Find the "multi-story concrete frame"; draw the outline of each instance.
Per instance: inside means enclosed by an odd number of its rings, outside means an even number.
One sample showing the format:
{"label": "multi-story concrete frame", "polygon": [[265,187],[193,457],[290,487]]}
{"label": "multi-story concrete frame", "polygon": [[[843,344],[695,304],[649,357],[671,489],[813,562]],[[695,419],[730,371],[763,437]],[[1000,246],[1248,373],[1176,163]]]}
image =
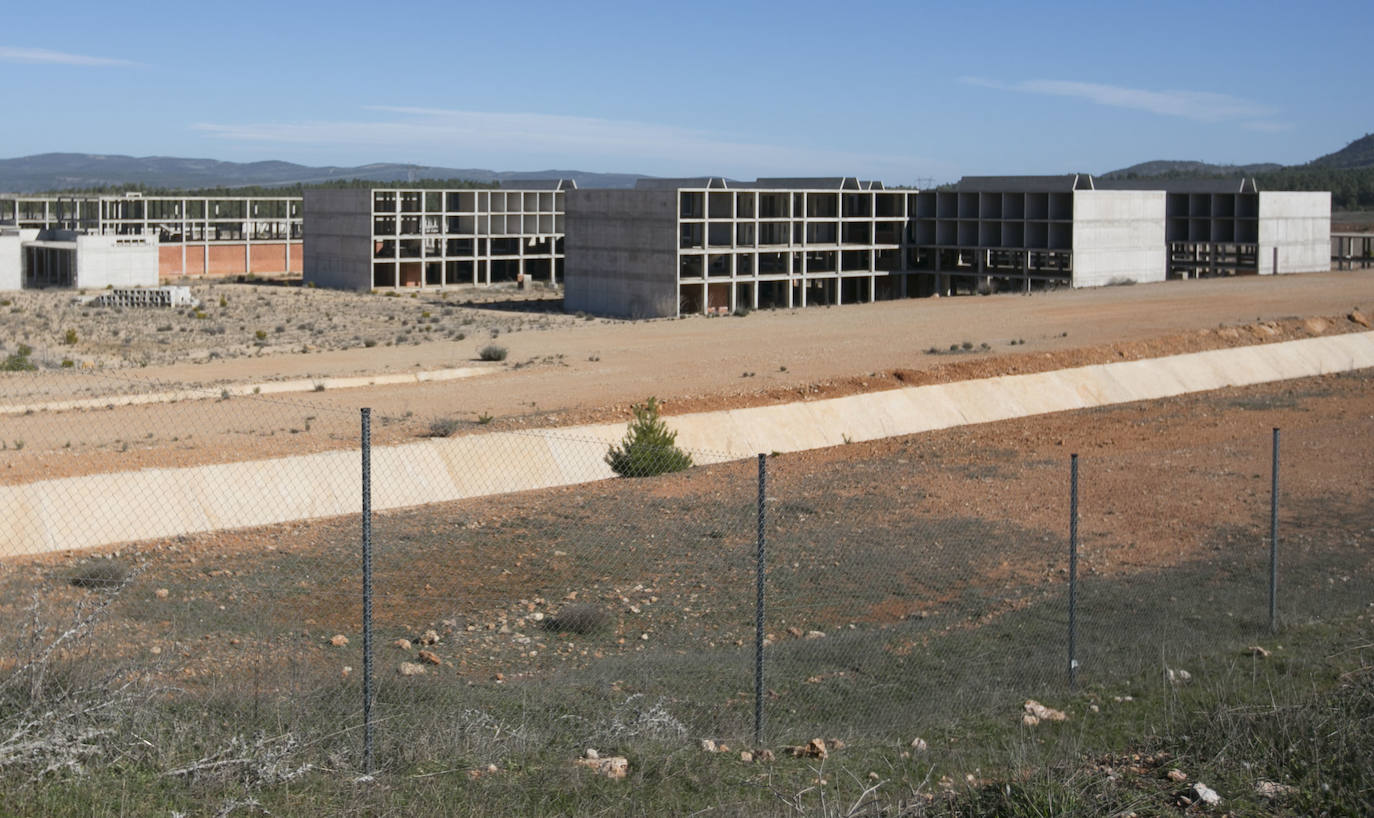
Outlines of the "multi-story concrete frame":
{"label": "multi-story concrete frame", "polygon": [[872,301],[904,294],[903,259],[908,208],[914,192],[884,190],[880,185],[851,179],[761,179],[749,184],[716,179],[642,179],[633,190],[583,190],[569,194],[567,308],[618,314],[641,317]]}
{"label": "multi-story concrete frame", "polygon": [[798,307],[912,296],[1153,282],[1196,274],[1289,272],[1324,270],[1330,268],[1329,193],[1254,192],[1253,182],[1233,190],[1190,192],[1125,184],[1102,190],[1087,174],[1043,177],[966,177],[947,191],[892,191],[853,179],[767,180],[744,184],[715,179],[641,181],[635,190],[586,190],[569,194],[566,309],[629,317],[657,317],[764,307]]}
{"label": "multi-story concrete frame", "polygon": [[162,281],[182,277],[214,277],[244,275],[285,276],[302,272],[302,211],[300,197],[187,197],[129,194],[117,196],[61,196],[0,198],[0,222],[21,228],[64,229],[99,235],[131,235],[156,236],[158,243],[158,271]]}
{"label": "multi-story concrete frame", "polygon": [[306,191],[304,210],[311,226],[304,245],[306,281],[329,287],[360,289],[490,284],[505,281],[530,280],[555,284],[563,278],[564,192],[576,188],[572,181],[557,180],[546,182],[521,182],[521,189],[346,189]]}
{"label": "multi-story concrete frame", "polygon": [[920,192],[908,228],[907,271],[917,277],[910,290],[917,295],[1055,286],[1094,286],[1122,281],[1157,281],[1165,278],[1164,216],[1166,195],[1161,191],[1103,191],[1094,189],[1093,180],[1087,175],[964,178],[950,190]]}
{"label": "multi-story concrete frame", "polygon": [[1122,190],[1164,189],[1166,193],[1166,239],[1169,254],[1168,277],[1185,278],[1207,275],[1262,274],[1323,271],[1330,268],[1330,192],[1259,191],[1252,179],[1220,180],[1132,180],[1097,180],[1097,189]]}

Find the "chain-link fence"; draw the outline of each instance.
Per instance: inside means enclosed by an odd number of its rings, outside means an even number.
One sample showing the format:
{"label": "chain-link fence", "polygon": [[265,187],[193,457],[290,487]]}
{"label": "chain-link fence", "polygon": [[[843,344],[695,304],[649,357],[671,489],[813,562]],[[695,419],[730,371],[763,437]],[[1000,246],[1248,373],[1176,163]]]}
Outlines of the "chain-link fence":
{"label": "chain-link fence", "polygon": [[[363,412],[345,392],[328,389],[178,397],[178,387],[86,373],[10,377],[0,479],[0,609],[11,625],[1,659],[0,773],[24,775],[118,760],[152,767],[177,780],[252,788],[322,773],[344,779],[530,767],[644,740],[761,749],[831,738],[853,743],[905,741],[1072,689],[1125,683],[1146,671],[1186,673],[1191,657],[1220,648],[1244,651],[1271,630],[1359,610],[1374,592],[1371,419],[1366,412],[1288,430],[1191,416],[1189,441],[1175,445],[1148,433],[1161,414],[1114,422],[1121,436],[1076,452],[1056,442],[965,430],[788,454],[678,450],[650,423],[634,438],[492,425],[491,418],[423,418],[393,407]],[[1278,407],[1218,406],[1237,415]],[[1276,623],[1270,623],[1270,587],[1276,575]],[[1085,427],[1112,410],[1079,413]]]}

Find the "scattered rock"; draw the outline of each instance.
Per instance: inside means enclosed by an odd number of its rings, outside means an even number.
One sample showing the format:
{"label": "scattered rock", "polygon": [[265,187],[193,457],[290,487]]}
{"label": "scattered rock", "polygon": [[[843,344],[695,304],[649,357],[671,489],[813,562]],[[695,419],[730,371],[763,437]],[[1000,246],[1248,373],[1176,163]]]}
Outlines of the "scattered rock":
{"label": "scattered rock", "polygon": [[600,758],[598,751],[593,748],[587,748],[584,752],[584,758],[589,759],[595,760]]}
{"label": "scattered rock", "polygon": [[1095,713],[1100,712],[1100,707],[1096,704],[1090,704],[1089,708],[1090,712]]}
{"label": "scattered rock", "polygon": [[1167,676],[1170,683],[1175,685],[1187,683],[1191,680],[1191,675],[1187,670],[1169,668],[1167,671]]}
{"label": "scattered rock", "polygon": [[155,597],[159,599],[166,599],[169,597],[170,593],[169,589],[165,588],[157,588],[154,593]]}
{"label": "scattered rock", "polygon": [[1195,782],[1189,793],[1193,800],[1199,802],[1212,806],[1216,806],[1220,804],[1222,800],[1218,793],[1201,782]]}
{"label": "scattered rock", "polygon": [[800,629],[794,626],[787,627],[787,633],[795,638],[799,638],[802,637],[803,633]]}
{"label": "scattered rock", "polygon": [[1029,713],[1024,713],[1021,718],[1022,724],[1025,726],[1032,727],[1037,725],[1040,723],[1040,719],[1036,716]]}
{"label": "scattered rock", "polygon": [[349,640],[344,634],[335,634],[329,641],[330,644],[335,647],[341,647],[349,645]]}
{"label": "scattered rock", "polygon": [[1255,646],[1250,646],[1247,650],[1247,654],[1259,658],[1270,658],[1271,652],[1261,646]]}
{"label": "scattered rock", "polygon": [[928,749],[928,743],[922,738],[918,737],[913,739],[910,745],[913,750],[917,752],[926,752]]}
{"label": "scattered rock", "polygon": [[1347,316],[1350,321],[1351,321],[1367,328],[1371,327],[1370,320],[1358,309],[1353,309]]}
{"label": "scattered rock", "polygon": [[423,675],[426,671],[424,665],[412,662],[401,662],[398,668],[399,674],[403,676],[414,676]]}
{"label": "scattered rock", "polygon": [[628,772],[628,761],[625,757],[616,756],[605,758],[598,758],[590,757],[575,760],[574,765],[588,768],[599,774],[611,779],[624,779]]}
{"label": "scattered rock", "polygon": [[824,760],[828,757],[829,753],[825,740],[816,737],[804,745],[794,746],[787,749],[792,756],[800,758],[816,758]]}
{"label": "scattered rock", "polygon": [[1314,317],[1303,320],[1304,327],[1310,334],[1319,335],[1325,332],[1328,327],[1328,322],[1322,318]]}
{"label": "scattered rock", "polygon": [[823,632],[818,630],[810,630],[806,632],[805,637],[807,639],[818,639],[823,638],[827,635]]}
{"label": "scattered rock", "polygon": [[754,754],[755,760],[761,763],[766,762],[771,762],[775,761],[775,754],[770,749],[763,749]]}
{"label": "scattered rock", "polygon": [[716,743],[711,739],[702,739],[700,742],[700,748],[703,752],[710,753],[717,753],[717,748]]}
{"label": "scattered rock", "polygon": [[413,647],[409,639],[401,638],[394,641],[393,644],[394,646],[402,650],[409,651]]}
{"label": "scattered rock", "polygon": [[439,643],[440,638],[437,632],[433,629],[429,629],[424,632],[419,641],[421,644],[429,646]]}
{"label": "scattered rock", "polygon": [[1294,794],[1298,791],[1295,787],[1267,780],[1259,780],[1255,786],[1255,791],[1257,795],[1265,799],[1274,800],[1286,797]]}
{"label": "scattered rock", "polygon": [[422,662],[434,665],[438,665],[442,663],[442,661],[438,655],[428,650],[420,650],[417,655],[417,658]]}
{"label": "scattered rock", "polygon": [[1175,768],[1176,769],[1170,769],[1166,774],[1167,778],[1172,781],[1181,783],[1187,780],[1187,774]]}
{"label": "scattered rock", "polygon": [[740,758],[741,762],[746,763],[752,763],[754,760],[754,754],[748,750],[744,750],[740,752]]}
{"label": "scattered rock", "polygon": [[1036,722],[1027,722],[1023,717],[1023,722],[1032,725],[1041,721],[1064,721],[1068,718],[1064,712],[1051,708],[1045,706],[1034,700],[1028,700],[1022,705],[1026,715],[1035,716]]}

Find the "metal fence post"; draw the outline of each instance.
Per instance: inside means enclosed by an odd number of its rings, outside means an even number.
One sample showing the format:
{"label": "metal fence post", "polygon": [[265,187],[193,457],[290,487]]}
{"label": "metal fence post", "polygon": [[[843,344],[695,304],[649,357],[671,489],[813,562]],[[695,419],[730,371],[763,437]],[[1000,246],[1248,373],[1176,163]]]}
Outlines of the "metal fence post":
{"label": "metal fence post", "polygon": [[1076,658],[1077,579],[1078,543],[1078,456],[1075,452],[1071,457],[1069,562],[1068,640],[1068,682],[1071,690],[1076,688],[1078,662]]}
{"label": "metal fence post", "polygon": [[1280,430],[1276,426],[1272,431],[1271,497],[1270,522],[1269,606],[1269,625],[1271,633],[1276,633],[1278,629],[1277,610],[1278,556],[1278,507]]}
{"label": "metal fence post", "polygon": [[363,756],[365,773],[370,776],[374,771],[372,706],[373,702],[372,665],[372,549],[371,486],[370,441],[370,408],[361,408],[362,521],[362,532],[363,662],[363,709],[364,727]]}
{"label": "metal fence post", "polygon": [[767,456],[761,452],[758,456],[757,538],[756,563],[756,609],[755,660],[754,743],[756,747],[762,744],[763,718],[763,699],[764,695],[763,678],[765,559],[765,512],[767,469]]}

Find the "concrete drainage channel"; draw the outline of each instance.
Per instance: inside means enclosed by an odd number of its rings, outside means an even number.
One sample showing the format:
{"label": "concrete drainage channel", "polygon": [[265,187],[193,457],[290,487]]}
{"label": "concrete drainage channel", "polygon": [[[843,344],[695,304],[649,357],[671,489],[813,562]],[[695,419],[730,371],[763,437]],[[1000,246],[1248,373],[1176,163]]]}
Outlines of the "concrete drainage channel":
{"label": "concrete drainage channel", "polygon": [[0,415],[21,415],[30,412],[93,409],[114,406],[124,406],[259,395],[294,393],[388,385],[398,385],[455,380],[501,371],[491,367],[463,367],[409,373],[285,380],[178,390],[141,394],[127,394],[40,403],[5,405],[0,407]]}
{"label": "concrete drainage channel", "polygon": [[[899,389],[816,401],[674,416],[667,420],[700,465],[753,456],[760,452],[790,452],[1060,411],[1088,408],[1374,367],[1374,331],[1018,375]],[[358,451],[346,450],[260,461],[91,475],[0,487],[0,518],[10,523],[0,539],[0,553],[13,555],[84,548],[177,535],[358,513],[361,482]],[[592,453],[623,437],[624,425],[618,423],[421,440],[373,449],[372,470],[393,478],[374,482],[374,511],[611,479],[615,475]]]}

